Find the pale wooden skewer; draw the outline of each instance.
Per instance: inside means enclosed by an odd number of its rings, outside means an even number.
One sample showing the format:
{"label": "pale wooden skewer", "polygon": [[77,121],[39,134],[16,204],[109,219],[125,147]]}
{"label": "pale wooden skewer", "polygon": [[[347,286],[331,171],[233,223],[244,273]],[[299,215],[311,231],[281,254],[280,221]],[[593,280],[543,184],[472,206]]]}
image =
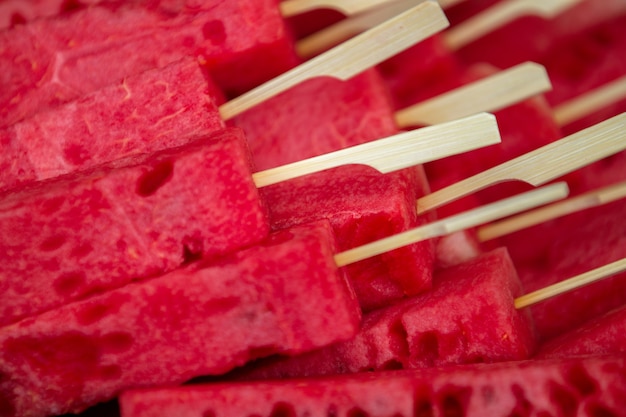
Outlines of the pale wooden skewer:
{"label": "pale wooden skewer", "polygon": [[626,76],[625,75],[600,87],[559,105],[554,110],[554,117],[556,121],[560,126],[564,126],[574,121],[623,99],[626,97]]}
{"label": "pale wooden skewer", "polygon": [[579,275],[544,288],[519,297],[514,300],[515,308],[520,309],[531,305],[555,296],[584,286],[624,271],[626,271],[626,258],[617,261]]}
{"label": "pale wooden skewer", "polygon": [[295,48],[298,55],[303,58],[310,58],[341,42],[384,22],[403,12],[408,10],[416,5],[416,0],[397,0],[384,7],[368,12],[352,16],[314,33],[298,41]]}
{"label": "pale wooden skewer", "polygon": [[223,119],[228,120],[261,102],[282,92],[301,82],[311,78],[322,76],[328,76],[346,80],[372,66],[377,64],[448,26],[448,22],[441,8],[436,2],[427,1],[369,30],[316,57],[248,92],[222,105],[219,110]]}
{"label": "pale wooden skewer", "polygon": [[551,89],[551,84],[547,73],[544,67],[535,63],[527,62],[497,73],[493,75],[438,96],[401,110],[396,113],[395,118],[398,126],[403,127],[430,125],[456,119],[480,112],[493,112],[523,100]]}
{"label": "pale wooden skewer", "polygon": [[612,118],[499,165],[425,196],[419,199],[417,206],[419,214],[425,212],[494,184],[509,180],[520,180],[535,186],[540,185],[601,159],[626,149],[626,112]]}
{"label": "pale wooden skewer", "polygon": [[466,0],[439,0],[439,2],[440,6],[444,9],[446,9],[457,4],[464,2]]}
{"label": "pale wooden skewer", "polygon": [[563,182],[540,188],[459,214],[386,238],[346,251],[336,254],[334,258],[337,265],[341,267],[365,259],[417,242],[436,237],[442,236],[473,227],[560,199],[566,197],[568,193],[567,184]]}
{"label": "pale wooden skewer", "polygon": [[451,50],[455,51],[483,36],[503,26],[520,17],[528,15],[536,15],[548,19],[556,16],[568,8],[579,2],[581,0],[509,0],[500,2],[486,10],[472,17],[447,31],[444,36],[445,42]]}
{"label": "pale wooden skewer", "polygon": [[556,203],[540,208],[497,222],[479,228],[477,232],[477,237],[479,241],[483,242],[497,238],[544,222],[573,213],[612,202],[626,197],[626,181],[619,183],[596,190]]}
{"label": "pale wooden skewer", "polygon": [[279,5],[280,10],[283,17],[289,17],[303,13],[315,9],[330,9],[335,10],[348,16],[366,11],[393,1],[394,0],[284,0]]}
{"label": "pale wooden skewer", "polygon": [[348,164],[361,164],[370,166],[383,173],[394,171],[497,143],[501,141],[495,116],[483,113],[478,115],[401,134],[355,146],[253,174],[253,180],[258,188],[270,185],[312,173]]}

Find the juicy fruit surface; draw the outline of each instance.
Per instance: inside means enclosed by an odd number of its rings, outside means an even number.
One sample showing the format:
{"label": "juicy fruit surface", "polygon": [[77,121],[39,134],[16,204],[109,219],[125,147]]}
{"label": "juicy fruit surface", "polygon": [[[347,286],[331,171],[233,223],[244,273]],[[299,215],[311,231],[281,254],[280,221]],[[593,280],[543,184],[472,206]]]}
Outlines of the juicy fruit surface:
{"label": "juicy fruit surface", "polygon": [[349,337],[356,331],[360,316],[354,297],[332,259],[333,245],[331,230],[325,222],[274,234],[265,243],[223,258],[211,264],[196,264],[161,277],[134,284],[51,311],[0,330],[0,403],[3,416],[38,416],[79,411],[88,405],[111,398],[124,388],[176,384],[200,375],[220,374],[253,358],[274,353],[297,353]]}
{"label": "juicy fruit surface", "polygon": [[532,361],[445,367],[422,370],[360,374],[347,376],[247,383],[216,384],[208,386],[126,392],[121,397],[122,416],[127,417],[155,417],[175,415],[193,417],[211,416],[230,417],[245,415],[273,416],[277,415],[344,416],[464,416],[468,417],[549,415],[556,416],[620,416],[626,406],[624,399],[626,388],[623,375],[626,370],[626,362],[622,356],[578,358],[549,361]]}
{"label": "juicy fruit surface", "polygon": [[40,112],[31,118],[0,131],[5,151],[10,154],[0,162],[0,189],[10,188],[36,180],[41,180],[88,168],[135,154],[156,151],[182,145],[194,137],[205,135],[225,128],[217,110],[216,96],[210,92],[216,89],[210,83],[196,60],[188,58],[160,69],[151,70],[102,89],[96,92],[46,112]]}
{"label": "juicy fruit surface", "polygon": [[233,376],[238,379],[256,379],[312,376],[394,369],[410,369],[467,363],[528,359],[536,348],[532,324],[527,312],[516,311],[513,305],[513,299],[521,294],[521,287],[510,260],[505,250],[496,250],[461,265],[444,270],[435,276],[433,290],[364,315],[360,332],[353,339],[296,357],[286,358],[270,358],[237,371]]}
{"label": "juicy fruit surface", "polygon": [[[241,93],[298,64],[289,36],[273,0],[204,2],[201,8],[175,15],[162,11],[130,4],[87,8],[46,19],[41,19],[0,32],[0,62],[5,70],[0,75],[0,126],[7,126],[45,109],[76,98],[131,75],[162,66],[187,56],[199,57],[205,62],[221,89],[227,93]],[[248,71],[252,64],[264,71]]]}
{"label": "juicy fruit surface", "polygon": [[213,256],[226,253],[257,242],[266,237],[269,228],[265,209],[251,180],[249,155],[241,131],[229,130],[182,148],[165,151],[138,163],[112,170],[105,169],[46,182],[23,192],[5,194],[0,209],[3,219],[0,223],[1,247],[0,311],[1,323],[6,324],[96,292],[114,288],[134,280],[171,270],[200,256]]}

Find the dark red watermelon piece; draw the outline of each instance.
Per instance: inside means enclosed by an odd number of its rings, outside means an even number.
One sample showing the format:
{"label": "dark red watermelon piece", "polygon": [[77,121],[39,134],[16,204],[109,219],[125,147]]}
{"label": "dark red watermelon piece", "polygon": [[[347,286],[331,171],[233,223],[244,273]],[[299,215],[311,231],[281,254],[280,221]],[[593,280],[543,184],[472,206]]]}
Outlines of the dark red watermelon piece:
{"label": "dark red watermelon piece", "polygon": [[120,83],[112,85],[48,111],[41,112],[28,119],[1,130],[4,154],[0,166],[0,190],[11,188],[36,180],[47,179],[140,153],[152,152],[181,145],[196,137],[208,135],[225,127],[217,108],[217,90],[208,79],[205,72],[193,58],[187,58],[164,67],[126,78]]}
{"label": "dark red watermelon piece", "polygon": [[546,19],[533,15],[523,16],[497,29],[456,51],[456,56],[463,62],[468,63],[486,62],[501,68],[507,68],[528,61],[543,63],[543,58],[549,56],[555,46],[559,43],[582,32],[587,29],[626,12],[626,6],[622,0],[612,0],[600,3],[593,0],[582,0],[552,19]]}
{"label": "dark red watermelon piece", "polygon": [[563,358],[575,356],[588,355],[623,354],[626,343],[626,303],[623,306],[609,312],[602,316],[592,319],[578,327],[563,334],[543,344],[537,353],[535,358]]}
{"label": "dark red watermelon piece", "polygon": [[134,284],[65,306],[0,329],[0,403],[3,416],[41,416],[79,411],[98,402],[112,398],[123,389],[179,384],[197,375],[220,374],[251,359],[274,353],[300,353],[352,336],[358,328],[360,313],[354,296],[334,262],[334,248],[331,229],[326,222],[292,229],[272,236],[264,243],[207,264],[195,264],[160,277]]}
{"label": "dark red watermelon piece", "polygon": [[[626,22],[626,13],[586,30],[574,37],[569,38],[555,46],[542,60],[548,70],[554,89],[545,95],[554,107],[558,105],[573,99],[626,75],[626,36],[624,29]],[[620,101],[562,127],[565,134],[571,134],[596,124],[626,111],[626,98]]]}
{"label": "dark red watermelon piece", "polygon": [[597,416],[620,416],[626,407],[626,360],[623,355],[605,357],[579,358],[455,366],[416,371],[401,371],[291,380],[209,384],[205,385],[130,391],[123,393],[120,400],[123,417],[157,417],[174,416],[203,417],[207,416],[234,417],[245,415],[274,416],[329,416],[457,416],[474,417],[497,416],[568,416],[572,415]]}
{"label": "dark red watermelon piece", "polygon": [[239,93],[259,84],[294,66],[299,62],[274,0],[234,0],[205,2],[200,10],[173,15],[162,11],[130,5],[110,7],[101,6],[88,8],[47,19],[40,19],[0,33],[0,67],[4,68],[0,75],[0,126],[8,126],[46,108],[55,106],[154,67],[160,67],[189,55],[202,59],[222,90],[229,94]]}
{"label": "dark red watermelon piece", "polygon": [[401,109],[446,91],[450,82],[460,75],[462,67],[456,58],[447,47],[441,35],[434,35],[382,63],[378,67],[383,75],[390,89],[396,109]]}
{"label": "dark red watermelon piece", "polygon": [[0,205],[2,221],[0,225],[0,322],[5,325],[25,317],[83,298],[91,293],[121,286],[133,280],[172,270],[198,257],[220,255],[260,241],[269,233],[266,213],[250,175],[250,161],[244,137],[239,130],[232,129],[206,138],[181,149],[173,149],[150,156],[125,161],[129,166],[111,170],[106,168],[44,182],[20,192],[3,194]]}
{"label": "dark red watermelon piece", "polygon": [[[345,82],[327,78],[308,81],[246,112],[234,121],[246,131],[254,160],[260,169],[269,168],[389,136],[398,132],[386,87],[376,71],[370,70]],[[279,229],[324,218],[330,221],[335,232],[340,250],[347,250],[401,232],[424,222],[427,218],[417,219],[415,201],[430,190],[421,167],[383,175],[369,168],[360,166],[346,166],[261,189],[261,193],[269,208],[272,228]],[[348,273],[362,306],[366,310],[388,305],[392,301],[430,289],[433,255],[431,242],[424,242],[393,251],[348,267]]]}
{"label": "dark red watermelon piece", "polygon": [[382,309],[376,310],[365,315],[359,333],[351,340],[298,356],[287,358],[271,358],[236,371],[232,378],[241,379],[259,379],[326,375],[395,369],[411,369],[456,364],[527,359],[534,352],[535,342],[530,315],[514,309],[513,300],[522,294],[521,286],[506,250],[500,249],[451,268],[439,271],[434,277],[432,290]]}
{"label": "dark red watermelon piece", "polygon": [[[626,257],[626,230],[624,220],[626,213],[626,204],[623,199],[607,205],[570,215],[552,223],[552,227],[535,229],[534,235],[527,244],[545,239],[549,242],[547,251],[534,263],[520,270],[520,277],[527,292],[534,291]],[[570,331],[590,319],[603,314],[626,303],[626,287],[625,274],[621,273],[593,284],[546,300],[531,307],[532,314],[541,339],[547,340]]]}

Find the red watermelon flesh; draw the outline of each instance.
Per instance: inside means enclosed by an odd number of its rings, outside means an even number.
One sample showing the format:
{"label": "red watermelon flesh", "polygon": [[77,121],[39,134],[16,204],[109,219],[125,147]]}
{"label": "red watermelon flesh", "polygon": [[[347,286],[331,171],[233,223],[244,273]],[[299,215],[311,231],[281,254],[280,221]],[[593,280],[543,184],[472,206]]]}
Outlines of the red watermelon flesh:
{"label": "red watermelon flesh", "polygon": [[560,42],[604,21],[624,13],[626,9],[626,4],[621,0],[611,0],[600,3],[594,0],[583,0],[551,19],[546,19],[533,15],[523,16],[497,29],[456,51],[457,58],[466,63],[486,62],[501,68],[506,68],[527,61],[532,61],[543,63],[543,59],[551,53],[552,48]]}
{"label": "red watermelon flesh", "polygon": [[448,49],[441,35],[434,35],[423,41],[385,61],[378,66],[392,94],[395,108],[402,109],[417,102],[439,94],[445,91],[449,81],[454,79],[460,75],[462,68],[455,56]]}
{"label": "red watermelon flesh", "polygon": [[232,375],[238,379],[260,379],[325,375],[394,369],[411,369],[456,364],[527,359],[535,350],[534,334],[529,314],[514,309],[513,300],[522,293],[521,286],[506,250],[500,249],[451,268],[439,271],[434,277],[432,290],[382,309],[376,310],[365,315],[359,333],[353,339],[301,355],[288,358],[271,358],[238,370]]}
{"label": "red watermelon flesh", "polygon": [[306,81],[273,98],[268,100],[249,110],[234,119],[235,124],[246,132],[253,158],[258,169],[263,170],[382,138],[398,133],[387,87],[377,71],[369,70],[344,82],[330,77],[321,77]]}
{"label": "red watermelon flesh", "polygon": [[[276,230],[324,218],[328,219],[333,227],[340,251],[347,250],[400,232],[415,226],[418,222],[415,212],[416,190],[411,184],[420,184],[424,177],[419,170],[409,170],[383,175],[367,167],[353,165],[327,171],[261,189],[261,196],[268,206],[272,228]],[[430,289],[433,264],[433,253],[432,242],[427,242],[411,245],[347,266],[348,276],[363,309],[370,310],[387,305],[398,299]]]}
{"label": "red watermelon flesh", "polygon": [[207,135],[224,128],[217,106],[215,90],[203,70],[193,58],[187,58],[164,67],[126,78],[123,82],[109,86],[48,111],[41,112],[28,119],[1,130],[4,154],[0,166],[0,189],[7,189],[30,182],[58,176],[139,153],[150,152],[182,145],[191,138]]}
{"label": "red watermelon flesh", "polygon": [[124,161],[130,165],[112,170],[104,168],[40,183],[24,191],[3,194],[1,205],[0,240],[0,324],[6,325],[19,319],[83,298],[91,293],[121,286],[132,280],[169,271],[198,257],[220,255],[257,242],[266,236],[269,228],[266,213],[250,175],[250,161],[244,138],[239,130],[232,129],[201,140],[184,148],[164,151],[153,156]]}
{"label": "red watermelon flesh", "polygon": [[626,303],[623,306],[604,315],[593,319],[570,331],[543,344],[536,354],[536,358],[562,358],[585,355],[623,354],[626,343]]}
{"label": "red watermelon flesh", "polygon": [[0,329],[0,400],[2,415],[28,417],[79,411],[98,402],[112,398],[123,389],[177,384],[199,375],[220,374],[253,358],[274,353],[301,353],[349,337],[356,332],[360,318],[358,306],[343,276],[334,264],[332,234],[326,222],[292,229],[272,236],[264,243],[205,264],[195,264],[160,277],[133,284],[59,308]]}
{"label": "red watermelon flesh", "polygon": [[[397,133],[395,122],[386,87],[376,71],[370,70],[345,82],[324,78],[308,81],[250,110],[236,118],[236,124],[245,130],[256,165],[261,169],[269,168],[378,139]],[[279,229],[323,218],[329,219],[335,232],[340,250],[346,250],[409,229],[427,220],[416,218],[416,199],[428,192],[428,184],[420,167],[384,175],[364,166],[346,166],[264,188],[261,193],[269,208],[272,228]],[[348,273],[363,309],[368,310],[386,305],[392,301],[430,288],[433,257],[431,242],[424,242],[393,251],[348,267]]]}
{"label": "red watermelon flesh", "polygon": [[[47,19],[41,19],[0,32],[0,66],[4,69],[0,75],[0,126],[8,126],[41,110],[76,98],[110,84],[118,82],[127,76],[165,65],[188,55],[201,58],[206,64],[220,88],[228,94],[239,93],[259,84],[294,66],[299,62],[274,0],[215,1],[194,13],[182,13],[175,15],[130,5],[115,7],[92,7]],[[256,71],[249,71],[252,62]]]}
{"label": "red watermelon flesh", "polygon": [[[527,291],[534,291],[626,257],[626,230],[624,220],[626,216],[626,201],[620,200],[607,205],[591,209],[568,216],[555,223],[557,227],[544,234],[538,233],[533,240],[546,239],[550,241],[548,252],[535,264],[520,270],[520,277]],[[590,319],[603,314],[626,303],[626,287],[625,274],[621,273],[593,284],[546,300],[531,307],[532,314],[539,334],[542,340],[547,340],[570,331]]]}
{"label": "red watermelon flesh", "polygon": [[201,417],[235,417],[248,415],[271,416],[298,416],[325,417],[329,415],[382,417],[391,416],[462,416],[466,417],[511,416],[621,416],[625,408],[626,382],[626,360],[623,355],[604,357],[574,358],[443,367],[416,371],[400,371],[290,380],[211,384],[196,386],[126,391],[120,398],[122,417],[159,417],[170,416]]}
{"label": "red watermelon flesh", "polygon": [[[548,71],[554,88],[552,92],[545,94],[549,101],[555,106],[573,99],[602,86],[609,82],[626,75],[626,36],[624,29],[626,22],[626,14],[617,17],[584,31],[578,35],[556,45],[542,60]],[[563,129],[566,134],[574,133],[595,124],[626,111],[626,98],[567,125]]]}

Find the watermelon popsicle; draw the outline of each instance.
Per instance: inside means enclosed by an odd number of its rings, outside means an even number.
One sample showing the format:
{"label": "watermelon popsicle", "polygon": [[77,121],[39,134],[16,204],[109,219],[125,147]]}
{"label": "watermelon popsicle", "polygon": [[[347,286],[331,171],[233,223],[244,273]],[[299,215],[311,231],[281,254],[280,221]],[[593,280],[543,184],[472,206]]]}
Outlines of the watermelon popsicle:
{"label": "watermelon popsicle", "polygon": [[[47,19],[41,19],[0,32],[0,65],[4,70],[0,79],[1,102],[0,126],[8,126],[46,108],[52,107],[121,80],[127,76],[165,65],[189,55],[202,58],[221,89],[230,94],[247,90],[299,64],[287,32],[274,0],[241,1],[204,3],[200,10],[172,15],[165,12],[133,5],[95,6]],[[247,71],[248,66],[253,66],[256,71]]]}
{"label": "watermelon popsicle", "polygon": [[[307,81],[251,109],[234,119],[235,123],[246,132],[255,164],[261,169],[269,168],[306,157],[374,140],[398,132],[385,84],[375,70],[369,70],[344,82],[329,78],[320,78]],[[322,218],[329,219],[334,228],[339,248],[344,250],[406,230],[426,221],[426,217],[418,222],[415,210],[415,199],[428,191],[428,185],[420,167],[383,175],[362,167],[346,166],[330,171],[265,188],[260,192],[268,205],[271,228],[280,229]],[[365,310],[387,304],[393,300],[429,289],[432,265],[432,242],[422,242],[380,256],[357,265],[348,266],[351,284],[355,289],[361,305]]]}
{"label": "watermelon popsicle", "polygon": [[412,369],[446,365],[482,362],[493,362],[528,359],[535,350],[536,344],[529,312],[515,310],[514,299],[522,294],[522,288],[512,263],[505,249],[500,249],[445,270],[440,270],[433,278],[433,287],[430,291],[407,299],[385,308],[378,309],[364,315],[359,333],[352,339],[304,354],[286,358],[269,358],[238,370],[234,374],[235,379],[270,379],[290,377],[303,377],[395,369]]}
{"label": "watermelon popsicle", "polygon": [[251,359],[279,352],[293,354],[313,349],[352,336],[358,327],[360,312],[345,278],[335,265],[332,256],[334,252],[332,233],[327,223],[318,223],[273,234],[261,244],[206,263],[195,264],[159,277],[128,285],[119,289],[73,303],[0,329],[0,404],[3,417],[33,417],[79,411],[90,405],[112,398],[123,389],[178,384],[198,375],[220,374]]}
{"label": "watermelon popsicle", "polygon": [[550,415],[595,415],[618,416],[624,408],[626,361],[622,354],[604,357],[574,358],[441,367],[416,371],[399,371],[276,381],[219,383],[173,388],[134,390],[123,393],[120,398],[122,417],[162,417],[176,415],[195,417],[207,416],[232,417],[255,414],[262,415],[295,415],[326,416],[329,412],[339,416],[358,415],[382,416],[457,415],[472,417],[545,414]]}
{"label": "watermelon popsicle", "polygon": [[0,162],[0,190],[85,169],[135,154],[151,152],[182,145],[188,140],[201,136],[205,136],[224,128],[217,106],[220,94],[207,76],[206,72],[194,58],[185,58],[163,67],[125,78],[122,82],[106,87],[50,110],[37,113],[32,117],[0,130],[4,154]]}
{"label": "watermelon popsicle", "polygon": [[[265,207],[256,187],[262,187],[350,163],[367,164],[385,173],[417,164],[430,159],[498,142],[497,127],[491,115],[480,115],[464,120],[391,137],[252,174],[248,147],[241,130],[233,128],[185,148],[162,151],[156,154],[116,161],[108,166],[40,182],[19,192],[3,194],[1,228],[6,240],[1,241],[7,261],[2,263],[2,318],[7,323],[63,304],[91,293],[117,287],[131,280],[167,271],[195,258],[218,256],[259,241],[267,234],[268,225]],[[471,133],[459,136],[465,141],[458,144],[459,135],[469,129]]]}

